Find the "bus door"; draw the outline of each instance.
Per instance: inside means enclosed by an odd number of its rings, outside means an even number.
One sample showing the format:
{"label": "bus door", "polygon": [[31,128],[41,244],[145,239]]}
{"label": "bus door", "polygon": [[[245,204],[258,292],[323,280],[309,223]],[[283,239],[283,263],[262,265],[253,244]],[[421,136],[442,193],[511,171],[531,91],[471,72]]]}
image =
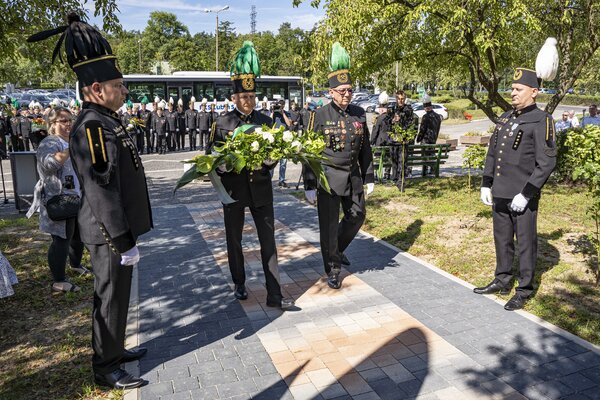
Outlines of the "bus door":
{"label": "bus door", "polygon": [[183,101],[184,105],[184,109],[188,109],[190,100],[193,95],[192,87],[190,86],[182,86],[180,87],[181,93],[181,97]]}
{"label": "bus door", "polygon": [[178,101],[180,98],[180,92],[179,87],[175,87],[169,86],[167,90],[167,97],[166,101],[168,102],[170,98],[172,98],[174,102],[174,106],[176,110],[176,108],[178,103]]}

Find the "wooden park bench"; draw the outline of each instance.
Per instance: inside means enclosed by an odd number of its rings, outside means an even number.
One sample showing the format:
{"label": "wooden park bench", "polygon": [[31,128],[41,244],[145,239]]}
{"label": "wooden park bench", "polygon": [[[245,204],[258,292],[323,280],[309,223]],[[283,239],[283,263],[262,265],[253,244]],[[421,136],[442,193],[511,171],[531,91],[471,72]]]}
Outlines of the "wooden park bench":
{"label": "wooden park bench", "polygon": [[[439,169],[440,165],[445,163],[449,156],[450,144],[420,144],[416,145],[408,145],[407,167],[422,166],[422,176],[426,176],[426,166],[432,167],[435,177],[439,177]],[[389,146],[372,146],[375,176],[381,183],[386,168],[390,168],[393,165],[391,155],[392,151],[392,147],[400,147],[400,145],[393,145]]]}

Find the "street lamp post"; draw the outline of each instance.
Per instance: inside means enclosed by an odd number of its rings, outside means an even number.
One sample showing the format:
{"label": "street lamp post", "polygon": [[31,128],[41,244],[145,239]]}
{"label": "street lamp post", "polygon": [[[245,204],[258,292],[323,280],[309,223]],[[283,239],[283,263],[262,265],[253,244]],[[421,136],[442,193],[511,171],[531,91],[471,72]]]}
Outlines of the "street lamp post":
{"label": "street lamp post", "polygon": [[218,10],[213,10],[207,9],[203,10],[207,13],[215,13],[216,15],[216,51],[215,58],[216,60],[215,71],[219,71],[218,62],[218,13],[229,9],[229,8],[228,4],[222,8]]}

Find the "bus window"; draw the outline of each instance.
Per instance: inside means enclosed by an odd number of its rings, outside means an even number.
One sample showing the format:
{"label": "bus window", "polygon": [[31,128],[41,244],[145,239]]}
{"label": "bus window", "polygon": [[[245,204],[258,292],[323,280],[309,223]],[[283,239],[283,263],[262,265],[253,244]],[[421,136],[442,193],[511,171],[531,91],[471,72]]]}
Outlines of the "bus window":
{"label": "bus window", "polygon": [[129,99],[135,103],[139,103],[144,96],[147,96],[149,102],[153,102],[154,98],[157,96],[162,99],[164,99],[166,91],[166,85],[163,83],[130,82],[129,82],[127,85],[129,92]]}
{"label": "bus window", "polygon": [[300,108],[303,104],[302,93],[301,87],[297,86],[294,86],[290,85],[289,88],[289,97],[290,103],[294,101],[295,101]]}
{"label": "bus window", "polygon": [[197,101],[201,101],[204,97],[209,102],[213,101],[215,95],[214,90],[213,84],[210,82],[194,82],[194,94],[197,100]]}
{"label": "bus window", "polygon": [[166,99],[167,103],[169,100],[169,98],[172,98],[175,106],[176,108],[179,97],[179,91],[177,87],[169,87],[168,90],[168,97],[170,97]]}
{"label": "bus window", "polygon": [[190,87],[182,87],[181,89],[183,104],[184,102],[184,109],[187,108],[189,103],[192,96],[192,88]]}
{"label": "bus window", "polygon": [[215,90],[216,100],[219,101],[224,101],[225,99],[230,100],[233,93],[232,85],[228,84],[216,84],[215,86]]}
{"label": "bus window", "polygon": [[274,99],[276,94],[283,99],[289,99],[287,87],[288,83],[286,82],[257,82],[256,87],[257,94],[257,98],[262,100],[262,98],[266,96],[270,100]]}

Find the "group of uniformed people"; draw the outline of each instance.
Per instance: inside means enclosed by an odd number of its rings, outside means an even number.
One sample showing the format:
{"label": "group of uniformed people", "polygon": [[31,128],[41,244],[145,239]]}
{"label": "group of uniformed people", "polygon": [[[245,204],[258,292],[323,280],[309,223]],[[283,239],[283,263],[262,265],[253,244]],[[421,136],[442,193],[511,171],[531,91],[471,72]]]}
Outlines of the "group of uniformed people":
{"label": "group of uniformed people", "polygon": [[[41,40],[61,32],[67,37],[67,61],[77,75],[84,100],[82,111],[73,125],[69,150],[82,190],[79,226],[82,240],[89,250],[95,279],[93,313],[92,360],[95,382],[100,385],[128,390],[144,385],[146,381],[123,370],[120,364],[144,357],[146,348],[125,350],[124,343],[133,266],[141,259],[136,240],[154,226],[143,164],[139,155],[144,148],[132,137],[117,110],[122,106],[128,93],[110,46],[94,28],[80,20],[76,14],[69,14],[67,27],[34,34],[29,41]],[[531,293],[533,268],[535,264],[535,221],[540,190],[553,169],[555,152],[552,118],[535,107],[536,84],[526,69],[518,69],[513,86],[513,111],[503,115],[490,144],[481,194],[485,204],[493,204],[494,227],[498,264],[495,281],[476,293],[492,293],[509,289],[514,248],[513,235],[517,232],[522,269],[517,290],[518,297],[508,309],[520,308]],[[342,265],[351,263],[343,253],[360,229],[366,217],[365,198],[375,189],[370,137],[364,110],[350,103],[353,89],[348,55],[339,43],[335,43],[328,77],[332,101],[314,112],[304,112],[307,128],[322,134],[326,144],[323,165],[328,186],[308,167],[304,168],[305,196],[310,203],[317,201],[321,249],[328,287],[340,290]],[[218,165],[217,172],[225,189],[234,202],[223,206],[229,266],[234,286],[233,295],[241,301],[248,297],[245,282],[244,258],[241,245],[246,207],[250,209],[259,238],[267,291],[266,306],[288,309],[294,305],[294,299],[283,297],[280,284],[275,236],[273,193],[270,172],[278,162],[266,160],[259,170],[244,169],[238,174]],[[155,116],[146,111],[144,101],[137,115],[145,122],[146,151],[165,152],[167,133],[198,131],[202,133],[199,145],[205,148],[224,141],[242,124],[271,125],[274,120],[256,109],[255,79],[261,69],[252,42],[245,42],[236,55],[231,72],[234,108],[213,119],[207,143],[205,116],[201,121],[192,104],[185,114],[180,103],[177,117],[168,116],[163,107],[157,105]],[[405,120],[414,123],[407,108]],[[172,102],[168,112],[173,113]]]}

